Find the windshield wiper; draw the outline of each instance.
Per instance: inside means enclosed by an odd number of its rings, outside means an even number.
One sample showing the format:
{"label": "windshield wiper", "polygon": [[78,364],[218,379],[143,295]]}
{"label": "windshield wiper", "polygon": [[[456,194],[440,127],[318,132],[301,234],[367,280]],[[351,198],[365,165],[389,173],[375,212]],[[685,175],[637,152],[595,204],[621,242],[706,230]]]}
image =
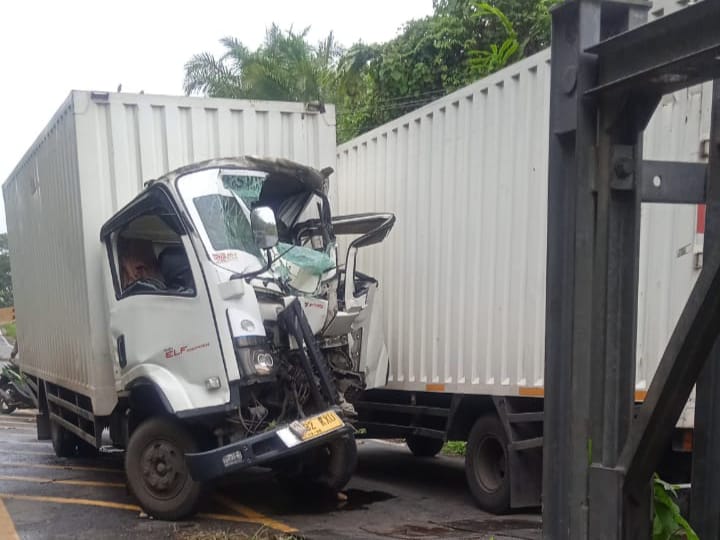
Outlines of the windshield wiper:
{"label": "windshield wiper", "polygon": [[248,272],[235,273],[231,275],[230,280],[242,279],[249,280],[269,270],[274,262],[272,258],[271,252],[269,249],[267,252],[267,261],[259,270]]}
{"label": "windshield wiper", "polygon": [[244,279],[248,280],[253,278],[271,269],[274,264],[292,250],[298,246],[293,245],[292,246],[276,256],[275,258],[271,258],[271,253],[268,249],[267,254],[267,261],[263,267],[259,270],[251,272],[247,272],[235,273],[231,275],[230,280],[239,279]]}

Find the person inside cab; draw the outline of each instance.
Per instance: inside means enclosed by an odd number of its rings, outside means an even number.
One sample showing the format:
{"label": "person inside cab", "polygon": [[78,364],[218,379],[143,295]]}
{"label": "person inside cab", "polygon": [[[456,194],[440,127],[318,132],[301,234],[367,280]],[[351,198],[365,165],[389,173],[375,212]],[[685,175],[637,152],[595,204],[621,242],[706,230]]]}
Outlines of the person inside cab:
{"label": "person inside cab", "polygon": [[123,292],[132,287],[149,291],[154,290],[166,290],[167,287],[159,266],[151,241],[134,238],[126,238],[121,236],[118,240],[118,252],[120,264],[120,275]]}

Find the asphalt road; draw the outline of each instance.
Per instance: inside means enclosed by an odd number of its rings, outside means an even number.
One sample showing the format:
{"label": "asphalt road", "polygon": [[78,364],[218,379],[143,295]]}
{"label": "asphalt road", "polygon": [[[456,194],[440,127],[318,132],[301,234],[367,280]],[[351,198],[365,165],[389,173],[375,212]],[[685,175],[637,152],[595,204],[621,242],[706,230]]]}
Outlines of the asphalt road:
{"label": "asphalt road", "polygon": [[377,441],[360,441],[358,470],[345,492],[346,502],[331,496],[324,499],[290,494],[266,469],[254,469],[214,487],[198,515],[191,520],[179,523],[156,521],[143,516],[126,489],[120,453],[105,453],[100,458],[89,460],[55,458],[50,443],[36,440],[33,414],[29,411],[17,411],[11,415],[0,417],[0,540],[70,539],[161,538],[184,540],[213,540],[251,538],[365,539],[393,538],[402,539],[458,538],[475,539],[540,539],[540,517],[536,514],[520,514],[498,518],[483,513],[475,507],[465,486],[462,459],[447,457],[417,459],[402,445]]}

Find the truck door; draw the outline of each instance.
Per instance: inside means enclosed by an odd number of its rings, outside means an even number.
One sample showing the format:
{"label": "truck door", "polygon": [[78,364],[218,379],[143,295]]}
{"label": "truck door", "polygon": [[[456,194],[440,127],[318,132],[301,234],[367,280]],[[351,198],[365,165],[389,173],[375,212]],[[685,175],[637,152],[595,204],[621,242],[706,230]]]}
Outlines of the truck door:
{"label": "truck door", "polygon": [[113,353],[116,386],[122,391],[139,382],[155,384],[161,391],[173,412],[222,405],[230,401],[227,377],[210,302],[200,266],[191,241],[166,188],[159,185],[149,189],[105,224],[102,233],[108,256],[110,348]]}
{"label": "truck door", "polygon": [[367,389],[380,387],[386,384],[389,371],[389,358],[385,342],[382,298],[376,279],[356,270],[357,254],[358,250],[382,242],[390,232],[395,222],[395,215],[387,213],[336,216],[331,219],[335,236],[350,235],[356,236],[347,246],[346,261],[344,269],[344,289],[343,307],[347,313],[359,313],[352,324],[353,332],[350,339],[354,340],[360,329],[361,351],[359,369],[365,372],[366,384]]}

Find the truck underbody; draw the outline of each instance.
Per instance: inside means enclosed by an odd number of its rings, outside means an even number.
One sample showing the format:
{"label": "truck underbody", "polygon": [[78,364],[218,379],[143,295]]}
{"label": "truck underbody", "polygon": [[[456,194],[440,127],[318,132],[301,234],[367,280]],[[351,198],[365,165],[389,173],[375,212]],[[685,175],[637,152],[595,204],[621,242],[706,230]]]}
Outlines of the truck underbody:
{"label": "truck underbody", "polygon": [[[419,458],[431,457],[439,453],[446,441],[463,441],[467,443],[465,450],[465,467],[467,484],[478,506],[484,510],[496,513],[504,513],[518,508],[539,507],[541,503],[542,477],[544,401],[542,397],[499,396],[379,389],[363,392],[355,403],[359,414],[356,438],[404,439],[412,453]],[[661,477],[678,484],[689,483],[692,445],[692,430],[677,429],[673,440],[666,450],[665,458],[658,470]]]}

